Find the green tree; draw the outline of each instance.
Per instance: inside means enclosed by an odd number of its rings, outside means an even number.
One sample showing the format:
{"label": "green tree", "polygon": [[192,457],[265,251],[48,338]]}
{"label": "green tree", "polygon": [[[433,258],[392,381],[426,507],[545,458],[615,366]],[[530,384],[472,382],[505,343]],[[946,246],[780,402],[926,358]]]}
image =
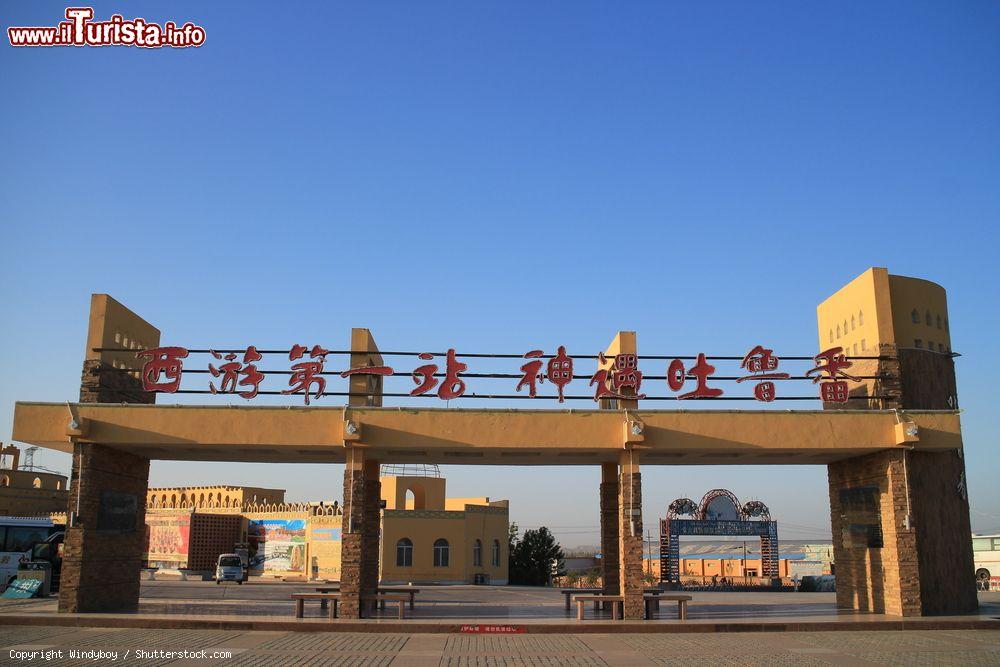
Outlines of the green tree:
{"label": "green tree", "polygon": [[511,524],[509,531],[509,580],[511,584],[542,586],[549,584],[551,577],[565,575],[563,564],[564,554],[551,532],[544,526],[536,530],[527,530],[521,538],[516,524]]}

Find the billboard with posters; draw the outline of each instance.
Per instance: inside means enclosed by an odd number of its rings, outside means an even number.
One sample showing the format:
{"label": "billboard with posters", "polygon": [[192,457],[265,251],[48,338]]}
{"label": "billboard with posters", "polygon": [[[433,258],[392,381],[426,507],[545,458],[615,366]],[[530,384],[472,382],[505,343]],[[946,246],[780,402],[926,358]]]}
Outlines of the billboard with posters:
{"label": "billboard with posters", "polygon": [[305,571],[306,523],[305,519],[279,519],[256,519],[249,521],[248,532],[251,571],[301,572]]}
{"label": "billboard with posters", "polygon": [[148,531],[147,548],[144,556],[150,567],[156,567],[168,569],[183,568],[187,566],[190,542],[191,524],[191,514],[179,515],[175,513],[160,515],[149,513],[145,516]]}
{"label": "billboard with posters", "polygon": [[342,538],[341,530],[342,516],[312,516],[309,520],[308,534],[309,540],[309,555],[311,571],[311,576],[318,578],[332,578],[339,579],[340,574]]}

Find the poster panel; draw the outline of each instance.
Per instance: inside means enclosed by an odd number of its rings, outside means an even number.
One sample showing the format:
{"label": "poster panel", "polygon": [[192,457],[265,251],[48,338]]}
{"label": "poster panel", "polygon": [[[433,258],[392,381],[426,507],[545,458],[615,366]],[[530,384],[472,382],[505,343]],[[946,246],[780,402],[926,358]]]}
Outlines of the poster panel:
{"label": "poster panel", "polygon": [[150,567],[157,567],[169,569],[174,569],[187,567],[190,544],[191,520],[191,514],[177,515],[163,515],[147,514],[146,521],[148,529],[148,540],[146,552],[144,556]]}
{"label": "poster panel", "polygon": [[255,571],[274,572],[305,572],[306,523],[304,519],[257,519],[250,522],[249,538],[251,549],[251,569]]}
{"label": "poster panel", "polygon": [[311,575],[315,578],[339,579],[340,573],[342,538],[342,516],[312,516],[309,522],[309,552]]}

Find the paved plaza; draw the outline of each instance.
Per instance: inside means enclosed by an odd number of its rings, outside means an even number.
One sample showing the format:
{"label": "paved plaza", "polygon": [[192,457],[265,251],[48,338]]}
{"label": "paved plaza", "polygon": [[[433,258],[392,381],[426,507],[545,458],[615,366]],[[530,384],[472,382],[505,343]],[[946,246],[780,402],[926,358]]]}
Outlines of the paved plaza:
{"label": "paved plaza", "polygon": [[[314,603],[303,620],[293,620],[290,593],[313,588],[303,583],[254,581],[242,586],[196,581],[155,581],[143,583],[140,612],[132,615],[55,614],[55,599],[0,600],[0,665],[45,665],[60,666],[106,664],[188,667],[196,665],[282,667],[286,666],[383,665],[495,666],[516,665],[918,665],[1000,665],[1000,620],[996,629],[933,629],[893,630],[839,629],[835,631],[735,632],[685,632],[713,622],[729,623],[728,629],[762,629],[754,624],[774,622],[773,630],[811,619],[847,628],[859,615],[835,610],[832,593],[695,593],[689,621],[681,622],[669,611],[665,620],[646,622],[577,621],[574,613],[567,613],[558,590],[520,587],[434,586],[422,588],[415,613],[400,625],[387,617],[363,621],[365,632],[356,631],[358,621],[329,623]],[[980,613],[967,619],[985,621],[1000,619],[1000,592],[980,593]],[[272,629],[237,628],[237,622],[283,623]],[[458,623],[474,623],[484,632],[460,632]],[[55,623],[77,620],[106,627],[85,627]],[[122,627],[127,620],[145,620],[150,627]],[[182,621],[199,623],[198,628],[168,627]],[[499,626],[520,634],[489,632]],[[929,628],[934,618],[913,620]],[[890,617],[862,615],[877,621]]]}
{"label": "paved plaza", "polygon": [[62,666],[104,664],[184,667],[190,665],[282,667],[286,666],[385,665],[486,666],[519,665],[689,665],[701,667],[720,665],[1000,665],[1000,630],[861,632],[682,634],[585,634],[496,636],[451,634],[246,632],[209,630],[113,629],[0,626],[0,664]]}
{"label": "paved plaza", "polygon": [[[312,592],[320,584],[254,579],[244,585],[229,584],[217,585],[212,581],[165,580],[143,581],[138,613],[114,617],[196,621],[221,623],[254,622],[259,629],[269,624],[329,624],[328,616],[317,601],[306,602],[304,619],[295,619],[291,593]],[[362,623],[388,623],[432,627],[436,624],[496,623],[531,626],[579,626],[583,632],[592,631],[594,623],[611,623],[610,612],[586,607],[586,620],[578,621],[575,608],[566,611],[565,599],[558,589],[536,587],[455,585],[419,587],[415,609],[406,611],[406,619],[398,622],[395,609],[384,610]],[[736,624],[771,624],[793,629],[795,624],[841,624],[900,621],[899,617],[837,609],[834,593],[692,592],[687,621],[679,621],[676,604],[664,601],[657,619],[631,622],[645,626],[656,625],[667,631],[678,626]],[[0,600],[0,623],[4,616],[32,617],[68,617],[73,615],[57,613],[57,596],[21,600]],[[1000,592],[979,593],[979,614],[945,618],[956,620],[1000,621]],[[930,624],[944,617],[920,617],[905,619],[908,624]],[[81,619],[108,618],[109,614],[82,614]],[[333,623],[348,623],[345,618]]]}

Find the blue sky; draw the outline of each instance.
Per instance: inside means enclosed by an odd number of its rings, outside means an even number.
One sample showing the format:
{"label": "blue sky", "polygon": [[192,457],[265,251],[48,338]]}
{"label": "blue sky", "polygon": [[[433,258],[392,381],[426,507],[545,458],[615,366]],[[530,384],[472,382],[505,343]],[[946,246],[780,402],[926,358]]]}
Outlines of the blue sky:
{"label": "blue sky", "polygon": [[[760,341],[789,356],[816,352],[815,305],[873,264],[938,282],[947,287],[963,417],[974,529],[1000,531],[999,454],[993,417],[1000,157],[1000,47],[997,3],[630,3],[626,8],[600,3],[198,3],[98,2],[94,13],[202,24],[208,37],[201,49],[0,49],[0,399],[0,440],[9,439],[14,401],[76,399],[90,292],[108,292],[164,330],[164,342],[193,346],[347,345],[350,326],[369,326],[383,348],[520,352],[535,348],[599,351],[619,329],[638,330],[640,352],[741,354]],[[818,467],[655,468],[644,470],[644,503],[649,527],[672,499],[723,486],[767,501],[789,539],[829,535],[825,469]],[[509,497],[518,524],[553,526],[566,545],[596,543],[598,470],[585,468],[449,468],[450,494]],[[342,485],[340,466],[277,466],[155,462],[152,484],[225,483],[287,487],[292,498],[337,498]],[[56,25],[65,3],[4,2],[2,25]],[[69,457],[42,451],[42,465],[66,470]]]}

